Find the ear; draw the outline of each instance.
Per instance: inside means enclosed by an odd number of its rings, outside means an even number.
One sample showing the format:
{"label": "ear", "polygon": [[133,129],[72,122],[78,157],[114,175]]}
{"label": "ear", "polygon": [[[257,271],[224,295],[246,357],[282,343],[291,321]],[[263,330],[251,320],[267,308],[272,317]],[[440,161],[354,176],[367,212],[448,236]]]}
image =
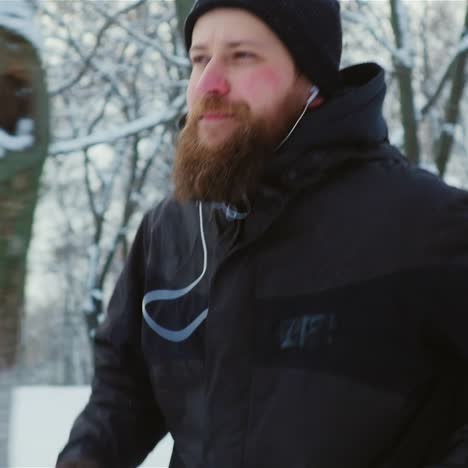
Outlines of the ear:
{"label": "ear", "polygon": [[309,109],[312,110],[317,108],[321,106],[325,103],[325,99],[324,97],[319,95],[309,106]]}

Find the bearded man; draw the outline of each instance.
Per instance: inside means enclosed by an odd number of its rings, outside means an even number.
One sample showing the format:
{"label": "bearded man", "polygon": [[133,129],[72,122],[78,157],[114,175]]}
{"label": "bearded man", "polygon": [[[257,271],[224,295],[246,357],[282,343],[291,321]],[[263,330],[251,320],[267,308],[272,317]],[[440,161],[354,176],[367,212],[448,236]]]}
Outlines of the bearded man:
{"label": "bearded man", "polygon": [[168,431],[175,439],[170,468],[331,468],[468,466],[466,442],[468,406],[468,195],[413,167],[388,143],[386,125],[381,112],[385,93],[384,72],[377,64],[365,63],[339,71],[342,38],[338,3],[334,0],[198,0],[185,24],[186,43],[193,66],[187,94],[188,115],[177,145],[174,172],[174,194],[145,215],[112,298],[107,318],[96,336],[96,368],[90,401],[75,423],[69,441],[59,458],[59,467],[129,468],[137,466]]}

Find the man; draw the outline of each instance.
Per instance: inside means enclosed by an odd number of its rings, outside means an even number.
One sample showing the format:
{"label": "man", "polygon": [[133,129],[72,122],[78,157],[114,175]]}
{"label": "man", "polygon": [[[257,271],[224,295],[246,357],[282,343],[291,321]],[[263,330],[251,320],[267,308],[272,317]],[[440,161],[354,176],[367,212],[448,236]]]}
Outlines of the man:
{"label": "man", "polygon": [[59,457],[58,467],[135,467],[169,430],[175,441],[170,468],[330,468],[468,466],[466,446],[468,353],[468,195],[409,165],[387,142],[387,131],[381,112],[385,92],[384,73],[378,65],[368,63],[339,71],[341,33],[338,3],[334,0],[199,0],[194,6],[184,27],[193,69],[187,93],[188,115],[177,146],[174,173],[175,193],[145,216],[110,304],[108,316],[96,337],[96,370],[91,399],[73,427],[68,444]]}

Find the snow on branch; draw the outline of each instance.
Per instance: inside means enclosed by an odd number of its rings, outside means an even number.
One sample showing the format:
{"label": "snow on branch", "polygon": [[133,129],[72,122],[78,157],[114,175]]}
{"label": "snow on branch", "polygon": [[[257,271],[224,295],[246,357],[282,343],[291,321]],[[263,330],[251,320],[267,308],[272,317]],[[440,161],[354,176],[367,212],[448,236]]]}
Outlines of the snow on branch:
{"label": "snow on branch", "polygon": [[408,69],[412,69],[414,64],[413,61],[413,55],[410,30],[410,25],[408,13],[401,0],[391,0],[390,4],[391,6],[392,27],[395,35],[395,39],[397,46],[397,50],[393,57],[397,64]]}
{"label": "snow on branch", "polygon": [[466,53],[468,52],[468,30],[467,30],[462,37],[462,39],[458,47],[457,54],[461,54]]}
{"label": "snow on branch", "polygon": [[461,37],[460,42],[455,52],[448,63],[448,65],[443,74],[432,96],[428,100],[422,109],[420,113],[423,119],[429,112],[437,101],[441,94],[446,84],[449,80],[453,72],[456,63],[459,58],[463,55],[468,53],[468,30],[465,30]]}
{"label": "snow on branch", "polygon": [[411,57],[411,56],[406,49],[399,49],[397,50],[396,50],[393,56],[396,61],[402,66],[409,69],[413,67],[413,61]]}
{"label": "snow on branch", "polygon": [[448,122],[445,122],[442,127],[442,132],[440,133],[443,133],[450,136],[450,137],[454,138],[457,126],[456,124]]}
{"label": "snow on branch", "polygon": [[86,149],[97,144],[110,143],[121,138],[136,134],[144,130],[152,128],[161,124],[169,122],[178,116],[185,103],[185,96],[181,95],[174,101],[172,106],[164,112],[150,115],[139,118],[131,122],[114,129],[107,131],[103,131],[74,139],[56,142],[52,144],[49,150],[49,154],[60,154],[69,153]]}
{"label": "snow on branch", "polygon": [[24,118],[26,119],[20,119],[17,124],[17,130],[16,134],[12,135],[0,128],[0,159],[6,155],[6,151],[15,151],[13,152],[21,151],[30,147],[34,144],[34,137],[32,133],[34,126],[32,120]]}
{"label": "snow on branch", "polygon": [[190,64],[189,60],[185,57],[178,56],[171,54],[164,49],[158,42],[138,33],[131,28],[127,26],[121,21],[116,18],[117,17],[112,17],[102,8],[96,3],[94,6],[96,10],[100,12],[108,21],[110,21],[125,31],[132,37],[137,40],[144,45],[148,46],[156,50],[166,60],[172,64],[180,67],[189,68]]}
{"label": "snow on branch", "polygon": [[401,0],[395,0],[395,11],[398,18],[399,27],[400,31],[401,48],[404,50],[409,50],[411,47],[409,19],[408,14],[406,9],[403,5]]}
{"label": "snow on branch", "polygon": [[112,25],[115,19],[119,16],[125,14],[141,5],[145,0],[137,0],[136,2],[128,5],[114,13],[112,16],[106,15],[107,19],[105,22],[95,34],[95,43],[93,48],[87,56],[84,56],[78,43],[74,40],[67,24],[60,15],[57,15],[52,11],[43,6],[42,11],[65,29],[68,33],[68,40],[71,46],[79,55],[82,61],[81,68],[78,73],[65,83],[54,89],[49,90],[49,96],[53,97],[61,93],[75,84],[84,76],[90,66],[95,65],[95,61],[93,59],[100,46],[107,31]]}

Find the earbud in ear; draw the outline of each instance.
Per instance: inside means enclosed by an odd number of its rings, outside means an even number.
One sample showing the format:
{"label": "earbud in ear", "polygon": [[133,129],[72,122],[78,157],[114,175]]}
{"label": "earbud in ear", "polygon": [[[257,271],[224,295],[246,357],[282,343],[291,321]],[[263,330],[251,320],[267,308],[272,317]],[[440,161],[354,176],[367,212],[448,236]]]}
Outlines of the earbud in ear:
{"label": "earbud in ear", "polygon": [[314,85],[310,90],[310,95],[307,101],[307,106],[311,106],[309,105],[316,99],[319,94],[320,91],[318,87]]}

